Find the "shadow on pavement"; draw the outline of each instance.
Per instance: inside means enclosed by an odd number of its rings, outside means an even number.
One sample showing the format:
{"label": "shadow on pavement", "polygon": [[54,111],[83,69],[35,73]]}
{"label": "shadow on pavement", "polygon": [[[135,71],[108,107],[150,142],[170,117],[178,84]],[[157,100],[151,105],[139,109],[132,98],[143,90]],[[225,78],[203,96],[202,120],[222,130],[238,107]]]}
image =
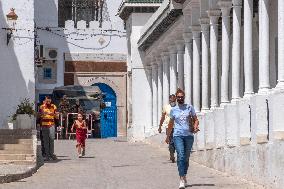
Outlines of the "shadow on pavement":
{"label": "shadow on pavement", "polygon": [[127,165],[114,165],[111,167],[116,168],[129,167],[135,167],[140,165],[129,165],[125,164]]}
{"label": "shadow on pavement", "polygon": [[94,156],[84,156],[79,159],[92,159],[96,157]]}
{"label": "shadow on pavement", "polygon": [[162,164],[176,164],[176,162],[166,161],[168,162],[162,162]]}
{"label": "shadow on pavement", "polygon": [[62,161],[66,161],[71,160],[73,159],[67,158],[63,159],[60,159],[47,161],[44,161],[44,163],[58,163]]}
{"label": "shadow on pavement", "polygon": [[215,184],[191,184],[187,186],[186,185],[186,189],[187,187],[200,186],[215,186]]}
{"label": "shadow on pavement", "polygon": [[69,156],[58,156],[56,157],[61,158],[67,157]]}

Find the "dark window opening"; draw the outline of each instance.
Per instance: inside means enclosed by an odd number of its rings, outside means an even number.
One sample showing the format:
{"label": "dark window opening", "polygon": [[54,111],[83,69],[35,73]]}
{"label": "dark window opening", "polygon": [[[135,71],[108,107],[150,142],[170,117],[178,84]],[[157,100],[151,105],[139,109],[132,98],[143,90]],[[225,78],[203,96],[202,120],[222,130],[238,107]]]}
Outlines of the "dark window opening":
{"label": "dark window opening", "polygon": [[58,13],[59,18],[58,19],[58,23],[59,27],[64,27],[65,25],[65,21],[69,20],[73,20],[76,28],[77,26],[77,22],[82,20],[86,21],[86,24],[88,28],[90,23],[92,21],[98,21],[99,23],[99,27],[102,27],[102,23],[104,19],[105,20],[109,19],[108,16],[106,4],[105,1],[107,0],[59,0]]}
{"label": "dark window opening", "polygon": [[43,76],[44,79],[52,79],[52,69],[50,68],[44,68],[43,71],[44,71]]}

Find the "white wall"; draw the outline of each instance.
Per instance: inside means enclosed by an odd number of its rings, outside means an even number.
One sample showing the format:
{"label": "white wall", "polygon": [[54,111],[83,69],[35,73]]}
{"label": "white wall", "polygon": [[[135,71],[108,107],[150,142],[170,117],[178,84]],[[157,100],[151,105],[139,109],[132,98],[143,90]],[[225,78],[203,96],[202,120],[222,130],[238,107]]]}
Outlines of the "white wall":
{"label": "white wall", "polygon": [[[39,31],[39,36],[40,44],[49,46],[50,47],[58,48],[59,55],[57,63],[58,64],[57,71],[57,78],[58,82],[55,84],[46,85],[40,84],[37,85],[37,89],[41,90],[46,89],[52,89],[56,86],[62,86],[64,81],[64,61],[63,54],[66,52],[70,52],[74,53],[77,52],[100,53],[127,53],[127,46],[126,37],[121,38],[119,37],[104,37],[106,43],[102,46],[97,42],[102,36],[100,35],[96,37],[90,37],[90,34],[95,33],[101,33],[100,29],[96,26],[92,27],[88,29],[84,29],[84,23],[82,22],[78,28],[76,29],[71,26],[66,26],[64,30],[57,28],[53,28],[61,31],[53,31],[54,33],[47,31]],[[35,0],[35,21],[38,27],[58,27],[58,0],[43,1],[41,0]],[[116,0],[107,0],[108,10],[110,17],[112,23],[107,23],[103,25],[103,29],[111,29],[118,30],[124,33],[124,26],[123,22],[116,14],[119,6],[121,2]],[[74,40],[76,39],[86,39],[84,40]],[[79,35],[81,34],[86,34],[86,36]],[[124,35],[121,33],[114,33],[117,34]],[[67,36],[66,35],[72,33],[72,34]],[[109,42],[108,46],[105,45]],[[82,30],[78,30],[80,28]]]}
{"label": "white wall", "polygon": [[0,32],[0,66],[1,64],[0,74],[0,128],[5,128],[10,115],[15,111],[20,99],[27,97],[33,101],[35,93],[34,66],[34,42],[33,37],[34,33],[32,32],[34,27],[34,2],[30,0],[2,0],[0,3],[0,28],[7,28],[6,15],[10,12],[10,8],[15,8],[15,11],[18,16],[18,19],[16,27],[17,31],[14,31],[13,38],[7,47],[6,42],[6,31],[2,29]]}
{"label": "white wall", "polygon": [[140,38],[141,34],[141,30],[152,14],[153,13],[132,13],[127,22],[127,26],[132,26],[128,30],[130,38],[131,52],[130,56],[128,59],[128,64],[131,64],[132,74],[131,84],[130,88],[131,92],[132,112],[131,110],[132,118],[132,128],[128,132],[128,137],[136,140],[140,140],[144,138],[146,131],[146,135],[149,135],[152,121],[151,120],[151,79],[150,82],[147,78],[147,74],[145,69],[145,65],[144,54],[139,51],[137,42]]}

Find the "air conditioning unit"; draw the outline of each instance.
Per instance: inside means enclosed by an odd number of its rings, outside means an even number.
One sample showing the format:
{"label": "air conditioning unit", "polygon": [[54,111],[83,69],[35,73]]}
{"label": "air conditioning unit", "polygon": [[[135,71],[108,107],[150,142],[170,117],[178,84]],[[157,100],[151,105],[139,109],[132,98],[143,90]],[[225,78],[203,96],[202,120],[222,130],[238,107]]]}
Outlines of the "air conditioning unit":
{"label": "air conditioning unit", "polygon": [[52,48],[41,45],[40,46],[39,57],[44,60],[57,60],[58,56],[58,49],[56,48]]}

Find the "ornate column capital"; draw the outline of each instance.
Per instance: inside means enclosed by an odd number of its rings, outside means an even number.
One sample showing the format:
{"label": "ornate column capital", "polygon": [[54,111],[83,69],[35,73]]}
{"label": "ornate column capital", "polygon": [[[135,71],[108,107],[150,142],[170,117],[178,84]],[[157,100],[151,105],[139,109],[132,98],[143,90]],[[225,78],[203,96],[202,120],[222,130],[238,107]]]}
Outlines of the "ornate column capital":
{"label": "ornate column capital", "polygon": [[211,22],[210,24],[217,25],[218,24],[218,20],[220,16],[221,12],[221,10],[217,9],[213,9],[215,10],[208,10],[207,12]]}
{"label": "ornate column capital", "polygon": [[230,15],[230,10],[232,7],[232,1],[230,0],[222,0],[218,2],[218,4],[220,8],[222,13],[222,17],[229,17]]}
{"label": "ornate column capital", "polygon": [[158,66],[157,62],[155,61],[153,62],[152,63],[152,70],[157,70]]}
{"label": "ornate column capital", "polygon": [[172,45],[168,47],[169,53],[172,54],[176,54],[177,52],[176,46],[174,45]]}
{"label": "ornate column capital", "polygon": [[175,44],[176,46],[177,52],[180,53],[184,53],[184,47],[185,43],[184,45],[184,40],[176,40]]}
{"label": "ornate column capital", "polygon": [[161,58],[163,62],[163,64],[165,64],[169,62],[170,61],[169,52],[162,52],[161,54]]}
{"label": "ornate column capital", "polygon": [[204,17],[199,19],[201,27],[201,31],[204,32],[209,32],[210,19],[208,17]]}
{"label": "ornate column capital", "polygon": [[242,7],[242,0],[232,0],[233,7]]}
{"label": "ornate column capital", "polygon": [[148,64],[145,66],[146,70],[151,71],[152,69],[152,65],[150,64]]}
{"label": "ornate column capital", "polygon": [[196,26],[192,26],[192,31],[193,37],[194,39],[199,38],[200,38],[200,35],[201,29],[200,25],[194,25]]}
{"label": "ornate column capital", "polygon": [[187,32],[183,33],[183,38],[185,43],[191,43],[192,41],[192,33],[190,32]]}
{"label": "ornate column capital", "polygon": [[201,27],[203,25],[209,25],[210,24],[210,20],[209,17],[202,17],[199,19]]}
{"label": "ornate column capital", "polygon": [[164,57],[169,56],[169,52],[168,51],[164,51],[161,53],[161,57]]}
{"label": "ornate column capital", "polygon": [[157,56],[156,59],[156,64],[159,66],[161,64],[162,60],[160,56]]}

